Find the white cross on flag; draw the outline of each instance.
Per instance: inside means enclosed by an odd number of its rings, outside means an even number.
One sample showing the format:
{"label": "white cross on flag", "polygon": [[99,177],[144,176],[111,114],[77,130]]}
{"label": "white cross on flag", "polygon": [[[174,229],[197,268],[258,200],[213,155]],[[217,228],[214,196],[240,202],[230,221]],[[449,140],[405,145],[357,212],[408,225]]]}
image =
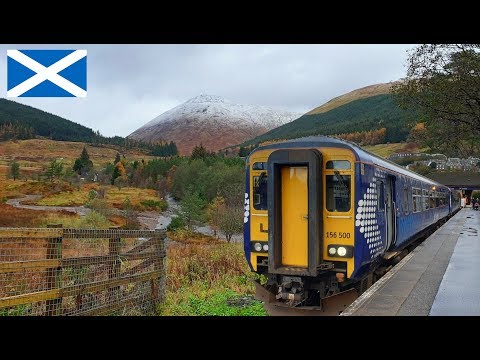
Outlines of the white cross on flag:
{"label": "white cross on flag", "polygon": [[86,97],[87,93],[87,75],[86,71],[87,65],[87,50],[7,50],[7,97]]}

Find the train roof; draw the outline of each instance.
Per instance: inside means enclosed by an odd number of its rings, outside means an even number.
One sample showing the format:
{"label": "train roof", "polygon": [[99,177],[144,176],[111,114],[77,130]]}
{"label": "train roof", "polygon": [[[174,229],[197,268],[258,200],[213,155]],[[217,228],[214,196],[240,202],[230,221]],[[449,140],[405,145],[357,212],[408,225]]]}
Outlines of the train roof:
{"label": "train roof", "polygon": [[427,183],[431,185],[440,186],[446,186],[426,177],[416,173],[388,160],[382,158],[368,151],[361,148],[356,144],[351,142],[326,136],[310,136],[308,137],[298,138],[265,145],[259,147],[251,152],[253,153],[258,150],[282,148],[307,147],[312,147],[316,148],[321,147],[335,147],[348,149],[353,151],[358,161],[365,162],[369,162],[382,167],[410,177]]}

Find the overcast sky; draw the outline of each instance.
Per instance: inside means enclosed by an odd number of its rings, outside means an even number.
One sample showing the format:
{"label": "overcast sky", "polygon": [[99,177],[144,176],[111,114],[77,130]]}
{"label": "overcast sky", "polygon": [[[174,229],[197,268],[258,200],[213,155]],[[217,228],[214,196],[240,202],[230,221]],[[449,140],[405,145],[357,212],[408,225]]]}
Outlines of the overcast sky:
{"label": "overcast sky", "polygon": [[78,45],[0,45],[0,97],[6,97],[6,49],[87,49],[87,65],[88,77],[86,98],[8,98],[50,112],[99,131],[106,136],[126,136],[155,117],[175,106],[200,94],[220,95],[236,103],[266,105],[304,113],[336,96],[358,88],[377,83],[393,81],[405,76],[407,50],[415,45],[308,45],[212,45]]}

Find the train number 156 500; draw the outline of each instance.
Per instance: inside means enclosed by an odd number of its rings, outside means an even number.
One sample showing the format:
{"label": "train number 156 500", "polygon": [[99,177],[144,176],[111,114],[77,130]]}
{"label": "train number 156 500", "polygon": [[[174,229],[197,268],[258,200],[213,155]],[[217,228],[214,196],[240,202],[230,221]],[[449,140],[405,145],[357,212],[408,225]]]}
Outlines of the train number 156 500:
{"label": "train number 156 500", "polygon": [[351,234],[347,232],[326,232],[326,238],[334,238],[347,239],[351,237]]}

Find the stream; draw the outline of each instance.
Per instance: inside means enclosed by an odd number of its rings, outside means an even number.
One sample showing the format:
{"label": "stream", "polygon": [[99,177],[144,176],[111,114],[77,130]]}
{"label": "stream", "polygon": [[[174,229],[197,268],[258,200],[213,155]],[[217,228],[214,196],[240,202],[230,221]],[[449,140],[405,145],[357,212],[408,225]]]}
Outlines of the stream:
{"label": "stream", "polygon": [[[160,229],[166,229],[172,220],[176,215],[179,205],[170,195],[167,195],[166,200],[168,204],[168,208],[162,213],[151,211],[139,212],[137,215],[137,220],[149,230]],[[85,216],[91,210],[83,206],[55,206],[33,205],[24,205],[23,202],[28,201],[37,201],[42,198],[42,195],[26,195],[20,198],[11,199],[7,200],[6,204],[17,208],[42,211],[64,211],[73,212],[81,216]],[[205,235],[214,236],[214,230],[208,225],[204,225],[202,226],[194,226],[195,231]],[[232,242],[243,242],[243,233],[232,235]],[[225,235],[221,231],[217,231],[217,235],[219,239],[225,239]]]}

